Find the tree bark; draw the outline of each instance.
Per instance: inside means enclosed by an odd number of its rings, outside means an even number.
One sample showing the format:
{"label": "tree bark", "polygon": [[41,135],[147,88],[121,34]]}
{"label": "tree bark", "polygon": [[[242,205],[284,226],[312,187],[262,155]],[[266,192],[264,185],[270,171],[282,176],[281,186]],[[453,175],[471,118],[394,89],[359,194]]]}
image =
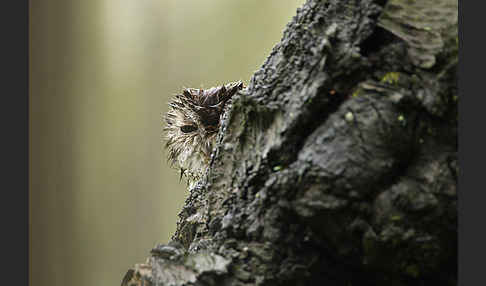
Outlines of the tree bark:
{"label": "tree bark", "polygon": [[276,45],[262,67],[253,75],[247,88],[233,98],[231,107],[225,114],[207,176],[192,189],[181,213],[176,232],[169,244],[156,246],[145,264],[138,264],[126,274],[122,285],[426,285],[457,285],[457,65],[458,61],[457,0],[412,1],[408,0],[308,0],[288,25],[280,43]]}

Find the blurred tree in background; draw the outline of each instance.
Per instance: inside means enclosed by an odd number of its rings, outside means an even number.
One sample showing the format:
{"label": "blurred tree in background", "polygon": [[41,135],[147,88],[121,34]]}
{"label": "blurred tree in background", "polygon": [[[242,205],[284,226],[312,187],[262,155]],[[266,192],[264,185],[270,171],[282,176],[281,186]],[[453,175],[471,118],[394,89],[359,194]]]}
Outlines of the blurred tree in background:
{"label": "blurred tree in background", "polygon": [[147,250],[158,242],[165,243],[175,230],[177,215],[187,194],[184,182],[178,182],[178,173],[167,166],[161,140],[161,113],[165,113],[167,100],[184,87],[207,87],[240,79],[247,83],[252,73],[262,64],[272,47],[280,40],[283,28],[304,0],[231,1],[219,0],[200,1],[196,0],[175,1],[137,0],[68,1],[49,0],[30,2],[30,241],[31,285],[118,285],[121,277],[128,267],[147,256]]}

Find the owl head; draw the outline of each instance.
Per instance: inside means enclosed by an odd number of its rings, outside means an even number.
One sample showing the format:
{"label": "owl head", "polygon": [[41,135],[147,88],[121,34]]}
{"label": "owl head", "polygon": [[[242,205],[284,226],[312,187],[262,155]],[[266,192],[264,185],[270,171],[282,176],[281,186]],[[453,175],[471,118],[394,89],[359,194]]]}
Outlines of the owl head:
{"label": "owl head", "polygon": [[166,137],[166,147],[168,151],[168,160],[172,166],[180,167],[181,175],[186,175],[190,180],[195,180],[200,178],[209,164],[210,156],[213,149],[216,137],[220,124],[220,118],[224,111],[224,108],[228,100],[239,90],[243,88],[243,83],[240,81],[204,90],[202,89],[186,88],[169,103],[169,109],[165,117],[166,125],[164,129]]}

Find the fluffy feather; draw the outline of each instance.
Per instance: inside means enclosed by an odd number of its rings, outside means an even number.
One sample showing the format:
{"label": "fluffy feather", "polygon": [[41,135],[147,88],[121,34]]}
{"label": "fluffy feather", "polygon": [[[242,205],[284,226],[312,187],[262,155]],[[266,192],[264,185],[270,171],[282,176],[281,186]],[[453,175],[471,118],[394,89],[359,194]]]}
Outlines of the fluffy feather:
{"label": "fluffy feather", "polygon": [[204,173],[209,164],[210,156],[214,146],[217,132],[220,126],[220,118],[229,99],[243,88],[243,82],[239,81],[205,90],[201,89],[187,88],[183,90],[182,94],[177,94],[169,104],[169,109],[165,117],[166,125],[164,129],[166,137],[166,147],[168,151],[168,160],[172,166],[176,166],[180,168],[181,172],[181,179],[184,174],[191,182],[199,179]]}

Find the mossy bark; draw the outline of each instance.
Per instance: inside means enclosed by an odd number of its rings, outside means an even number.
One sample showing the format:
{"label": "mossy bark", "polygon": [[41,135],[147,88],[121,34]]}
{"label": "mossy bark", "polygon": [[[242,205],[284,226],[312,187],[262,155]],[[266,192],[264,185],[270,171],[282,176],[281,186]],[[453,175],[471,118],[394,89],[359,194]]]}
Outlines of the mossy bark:
{"label": "mossy bark", "polygon": [[276,45],[262,67],[253,76],[248,87],[233,99],[231,108],[225,115],[207,176],[192,189],[181,213],[176,232],[170,244],[156,247],[147,262],[128,272],[122,285],[231,285],[423,285],[433,283],[455,286],[457,279],[457,62],[457,0],[410,1],[406,0],[371,1],[308,0],[288,25],[280,43]]}

